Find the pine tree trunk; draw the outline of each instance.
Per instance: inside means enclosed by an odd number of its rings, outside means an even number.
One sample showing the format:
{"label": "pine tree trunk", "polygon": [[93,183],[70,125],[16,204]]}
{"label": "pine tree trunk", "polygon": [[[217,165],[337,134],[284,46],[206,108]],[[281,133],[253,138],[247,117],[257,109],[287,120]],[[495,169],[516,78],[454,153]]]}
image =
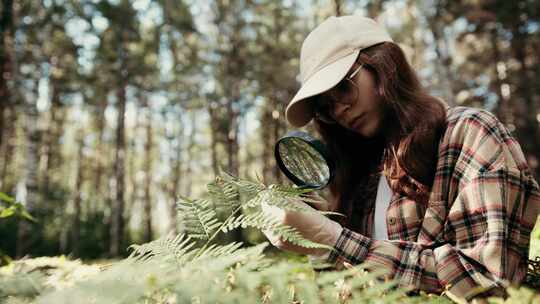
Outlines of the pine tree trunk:
{"label": "pine tree trunk", "polygon": [[125,156],[126,152],[125,145],[125,123],[126,101],[126,83],[124,79],[117,90],[117,116],[116,143],[114,170],[114,192],[115,196],[113,202],[111,228],[111,239],[110,252],[111,256],[119,256],[123,249],[124,229],[125,224],[123,215],[124,211],[125,197],[124,199],[125,183]]}
{"label": "pine tree trunk", "polygon": [[16,139],[16,128],[18,117],[15,108],[11,103],[8,107],[5,113],[5,117],[10,123],[6,125],[4,130],[2,131],[4,135],[4,139],[2,143],[0,152],[2,156],[1,158],[2,164],[0,174],[0,190],[8,192],[15,187],[14,176],[10,173],[14,171],[13,169],[13,158],[15,150],[16,144],[15,137]]}
{"label": "pine tree trunk", "polygon": [[50,112],[50,119],[46,133],[44,147],[45,145],[45,155],[42,181],[43,189],[42,188],[43,193],[48,193],[51,181],[51,180],[55,175],[62,158],[59,147],[59,142],[63,127],[64,122],[62,105],[60,99],[60,93],[58,87],[58,81],[53,79],[51,82],[51,90],[52,94]]}
{"label": "pine tree trunk", "polygon": [[80,230],[81,208],[81,204],[82,198],[81,193],[82,189],[82,185],[84,178],[84,158],[83,154],[84,144],[84,134],[83,130],[79,130],[77,136],[77,168],[73,200],[74,204],[74,212],[72,220],[72,252],[75,257],[79,256],[79,246]]}
{"label": "pine tree trunk", "polygon": [[[279,113],[282,112],[281,109],[276,108],[278,104],[276,99],[274,97],[274,104],[276,105],[275,110],[278,115],[272,115],[272,125],[273,131],[272,142],[269,148],[269,150],[273,151],[273,146],[281,136],[281,121],[279,118]],[[274,154],[272,153],[271,162],[272,164],[274,180],[279,184],[282,183],[282,175],[280,170],[275,160]]]}
{"label": "pine tree trunk", "polygon": [[[182,166],[181,168],[182,160],[182,131],[181,129],[174,137],[177,143],[174,148],[175,153],[171,160],[173,171],[172,178],[169,184],[168,191],[169,189],[169,200],[170,198],[169,213],[170,218],[169,226],[169,230],[176,234],[178,233],[177,218],[177,213],[176,204],[178,195],[180,180],[181,175],[182,177]],[[188,158],[188,163],[190,162]],[[172,147],[172,140],[171,145]]]}
{"label": "pine tree trunk", "polygon": [[131,219],[132,211],[134,210],[134,206],[138,206],[138,204],[141,199],[139,184],[137,178],[137,173],[138,169],[136,165],[136,159],[139,154],[137,150],[136,142],[138,137],[138,133],[141,126],[140,123],[140,107],[137,107],[135,111],[135,125],[131,132],[132,136],[128,137],[130,138],[127,143],[126,159],[127,167],[126,171],[127,177],[128,182],[126,186],[126,191],[125,195],[127,199],[125,205],[125,214],[124,219],[125,223],[130,223]]}
{"label": "pine tree trunk", "polygon": [[211,133],[211,160],[214,176],[219,176],[219,166],[217,154],[218,138],[218,124],[220,119],[218,115],[218,111],[214,107],[212,104],[214,102],[210,102],[207,108],[210,117]]}
{"label": "pine tree trunk", "polygon": [[8,173],[13,171],[8,169],[12,164],[12,159],[15,146],[14,140],[16,128],[15,127],[18,116],[15,110],[12,88],[14,80],[15,57],[14,56],[14,9],[12,0],[2,0],[2,8],[0,19],[0,147],[2,154],[2,163],[0,181],[0,191],[10,192],[14,186],[15,182],[8,179]]}
{"label": "pine tree trunk", "polygon": [[10,50],[12,50],[13,34],[13,0],[2,0],[2,4],[3,8],[1,12],[2,14],[0,20],[0,146],[2,146],[5,137],[6,117],[6,110],[11,100],[11,94],[7,83],[11,80],[12,74],[12,66]]}
{"label": "pine tree trunk", "polygon": [[[273,171],[272,165],[273,165],[272,159],[274,154],[273,155],[272,143],[271,128],[265,127],[260,128],[262,134],[261,138],[263,142],[262,160],[263,162],[263,179],[264,183],[270,183],[274,181],[271,176]],[[272,114],[273,110],[271,106],[268,105],[264,108],[262,116],[261,121],[262,126],[267,126],[271,125],[272,121]]]}
{"label": "pine tree trunk", "polygon": [[[24,200],[25,206],[28,212],[33,215],[36,212],[39,198],[38,185],[38,170],[39,152],[40,134],[37,123],[38,117],[37,101],[39,77],[38,76],[34,82],[33,94],[32,98],[25,99],[25,126],[26,148],[24,177],[26,192],[26,196]],[[37,231],[31,231],[30,223],[26,221],[19,221],[16,256],[20,258],[26,253],[34,241],[40,238]]]}
{"label": "pine tree trunk", "polygon": [[[97,198],[97,201],[101,201],[107,198],[103,194],[102,196],[103,184],[102,180],[103,178],[105,158],[104,143],[105,117],[105,113],[107,105],[107,101],[106,94],[98,94],[97,97],[98,98],[97,103],[98,107],[95,120],[98,134],[97,135],[97,144],[95,154],[95,177],[94,184],[95,194]],[[89,206],[92,211],[97,210],[95,203]]]}
{"label": "pine tree trunk", "polygon": [[[227,146],[228,172],[234,176],[238,176],[239,171],[238,158],[238,114],[234,109],[233,105],[234,103],[233,99],[228,102],[227,107],[228,128],[227,133]],[[232,97],[236,99],[236,96]]]}
{"label": "pine tree trunk", "polygon": [[152,155],[151,157],[153,141],[152,136],[152,119],[151,110],[148,106],[147,97],[143,95],[143,102],[146,109],[146,130],[145,155],[144,170],[145,174],[144,193],[144,210],[143,215],[144,229],[143,240],[146,242],[150,242],[152,239],[152,206],[151,195],[150,191],[152,182]]}
{"label": "pine tree trunk", "polygon": [[191,126],[190,134],[188,138],[187,157],[186,165],[185,184],[184,182],[185,188],[185,195],[190,198],[192,191],[193,176],[192,173],[193,169],[192,167],[194,160],[194,151],[196,143],[195,141],[196,127],[196,122],[195,113],[192,112],[190,116]]}

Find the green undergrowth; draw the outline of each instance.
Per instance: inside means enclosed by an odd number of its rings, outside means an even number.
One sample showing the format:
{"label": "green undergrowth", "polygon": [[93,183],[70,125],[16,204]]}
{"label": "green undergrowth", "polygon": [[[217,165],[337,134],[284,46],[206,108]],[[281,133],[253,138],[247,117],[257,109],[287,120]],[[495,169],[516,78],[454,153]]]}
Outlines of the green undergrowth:
{"label": "green undergrowth", "polygon": [[[131,246],[131,256],[119,261],[89,264],[63,257],[43,257],[14,261],[0,269],[0,302],[7,303],[168,303],[308,303],[452,303],[446,296],[422,294],[411,296],[394,282],[377,279],[380,273],[364,271],[361,265],[353,266],[341,271],[332,270],[311,262],[305,257],[276,251],[266,243],[251,245],[235,242],[222,243],[215,240],[231,231],[238,228],[270,229],[285,239],[297,245],[308,247],[325,247],[305,240],[294,228],[282,225],[262,214],[259,207],[262,202],[292,210],[303,209],[296,203],[300,200],[312,200],[313,204],[323,203],[319,200],[305,197],[306,191],[284,186],[267,186],[258,182],[244,181],[225,175],[208,185],[208,193],[203,198],[194,200],[183,197],[178,203],[180,234],[169,235],[149,243]],[[509,288],[507,303],[540,303],[540,294],[528,288]],[[503,303],[503,299],[490,299],[490,303]]]}

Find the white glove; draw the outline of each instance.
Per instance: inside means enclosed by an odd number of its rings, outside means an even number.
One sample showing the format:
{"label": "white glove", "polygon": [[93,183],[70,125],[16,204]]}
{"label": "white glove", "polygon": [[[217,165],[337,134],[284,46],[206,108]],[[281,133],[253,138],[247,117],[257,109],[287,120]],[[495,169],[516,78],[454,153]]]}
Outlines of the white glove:
{"label": "white glove", "polygon": [[[275,206],[271,206],[265,203],[262,204],[262,211],[269,216],[275,218],[278,223],[293,227],[305,238],[311,241],[322,244],[327,245],[331,247],[335,245],[343,229],[339,223],[335,222],[320,214],[310,206],[302,202],[298,202],[304,205],[306,209],[312,210],[299,212],[286,210]],[[320,259],[329,254],[330,250],[322,248],[307,248],[296,245],[283,240],[269,231],[262,231],[273,245],[281,249],[298,253],[310,255],[311,258],[316,258]]]}

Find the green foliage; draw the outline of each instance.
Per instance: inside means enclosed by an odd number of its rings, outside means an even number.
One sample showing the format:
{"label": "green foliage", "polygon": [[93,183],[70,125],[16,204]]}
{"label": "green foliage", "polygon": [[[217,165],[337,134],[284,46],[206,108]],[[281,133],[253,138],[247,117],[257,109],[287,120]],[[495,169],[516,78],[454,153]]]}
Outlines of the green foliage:
{"label": "green foliage", "polygon": [[36,221],[25,209],[22,203],[15,201],[15,199],[4,193],[0,191],[0,218],[7,218],[13,216],[22,218],[31,221]]}
{"label": "green foliage", "polygon": [[[46,270],[42,267],[25,267],[25,263],[35,263],[34,260],[16,262],[19,272],[10,276],[0,276],[1,280],[7,288],[2,288],[0,296],[12,296],[11,300],[16,299],[27,300],[33,303],[291,303],[354,303],[359,301],[367,303],[392,303],[398,299],[406,303],[417,303],[416,298],[406,298],[403,290],[395,289],[393,283],[389,282],[381,284],[376,281],[375,274],[367,274],[359,267],[340,272],[325,272],[317,273],[309,264],[296,262],[269,260],[262,254],[266,244],[241,249],[236,245],[216,246],[195,258],[186,237],[170,237],[135,248],[133,255],[127,259],[113,264],[97,274],[96,269],[71,261],[60,263],[53,260],[49,261],[50,268]],[[75,286],[67,287],[58,275],[64,273],[71,263],[79,265],[85,274],[78,277],[71,274],[66,274]],[[49,280],[35,269],[40,269],[49,272]],[[450,303],[441,299],[440,303]]]}
{"label": "green foliage", "polygon": [[[282,186],[266,186],[261,183],[241,180],[225,175],[209,185],[208,199],[196,199],[182,198],[178,203],[179,212],[184,214],[179,219],[185,230],[177,235],[170,235],[145,244],[131,246],[131,255],[126,259],[107,265],[86,266],[77,261],[68,261],[62,258],[43,258],[17,261],[0,269],[0,301],[5,300],[11,303],[274,303],[411,303],[451,303],[447,298],[424,294],[414,297],[408,296],[406,290],[397,287],[396,282],[379,280],[380,274],[373,272],[368,273],[360,266],[352,266],[342,271],[320,271],[304,260],[279,259],[271,258],[265,253],[267,243],[249,247],[237,242],[222,244],[213,243],[217,235],[241,227],[254,227],[258,229],[270,229],[275,233],[301,246],[319,246],[301,238],[293,228],[279,225],[256,209],[262,202],[296,210],[295,202],[306,199],[306,191]],[[532,304],[537,295],[525,288],[512,290],[509,300],[526,299]],[[230,211],[225,220],[217,219],[218,205]]]}
{"label": "green foliage", "polygon": [[[280,186],[266,186],[261,183],[240,180],[224,174],[208,187],[209,199],[181,199],[178,205],[184,232],[176,236],[170,236],[142,245],[131,245],[132,253],[127,259],[112,264],[99,273],[82,280],[74,280],[72,288],[49,282],[45,276],[36,275],[36,268],[22,266],[26,261],[14,262],[8,277],[3,270],[2,281],[9,287],[2,289],[0,296],[5,298],[29,300],[35,303],[164,303],[251,303],[258,302],[269,303],[300,302],[309,303],[334,302],[347,303],[360,299],[368,299],[372,302],[389,303],[397,298],[406,296],[403,291],[395,288],[393,283],[378,284],[375,279],[376,274],[363,273],[359,267],[340,272],[318,272],[308,263],[269,259],[263,253],[266,243],[244,248],[242,243],[232,243],[221,245],[213,243],[218,233],[224,233],[240,227],[254,227],[258,229],[268,229],[292,242],[302,246],[322,246],[305,240],[293,228],[280,225],[258,210],[258,204],[264,202],[295,210],[299,210],[294,204],[305,194],[304,190]],[[230,211],[224,220],[218,220],[216,211],[219,207]],[[388,296],[388,301],[379,301],[382,295]]]}
{"label": "green foliage", "polygon": [[[299,232],[292,227],[282,225],[272,218],[265,215],[260,209],[261,204],[265,203],[289,210],[304,212],[318,212],[307,208],[298,203],[303,200],[319,203],[321,201],[303,196],[310,190],[274,185],[267,186],[262,183],[239,179],[224,173],[213,182],[208,185],[208,193],[210,198],[205,200],[192,200],[182,197],[177,205],[180,218],[180,223],[184,230],[190,237],[205,240],[205,247],[221,232],[226,233],[234,229],[251,227],[261,230],[271,230],[285,240],[294,244],[309,248],[329,248],[324,245],[311,242],[303,238]],[[225,219],[221,221],[217,217],[217,210],[226,210]]]}
{"label": "green foliage", "polygon": [[[22,203],[18,202],[10,196],[0,191],[0,219],[6,219],[12,217],[20,218],[29,221],[36,222],[35,218],[30,215],[26,210],[22,204]],[[3,252],[0,247],[0,264],[12,262],[10,256]]]}

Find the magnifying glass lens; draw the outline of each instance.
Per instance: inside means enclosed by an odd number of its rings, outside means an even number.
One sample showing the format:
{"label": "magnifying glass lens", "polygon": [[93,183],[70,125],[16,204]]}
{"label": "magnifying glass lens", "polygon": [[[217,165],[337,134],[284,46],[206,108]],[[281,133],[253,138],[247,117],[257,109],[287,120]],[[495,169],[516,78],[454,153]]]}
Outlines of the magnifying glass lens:
{"label": "magnifying glass lens", "polygon": [[276,147],[276,159],[282,170],[295,184],[309,188],[320,189],[327,185],[331,177],[331,169],[328,161],[325,157],[322,144],[306,134],[302,132],[299,136],[286,136],[279,140]]}

